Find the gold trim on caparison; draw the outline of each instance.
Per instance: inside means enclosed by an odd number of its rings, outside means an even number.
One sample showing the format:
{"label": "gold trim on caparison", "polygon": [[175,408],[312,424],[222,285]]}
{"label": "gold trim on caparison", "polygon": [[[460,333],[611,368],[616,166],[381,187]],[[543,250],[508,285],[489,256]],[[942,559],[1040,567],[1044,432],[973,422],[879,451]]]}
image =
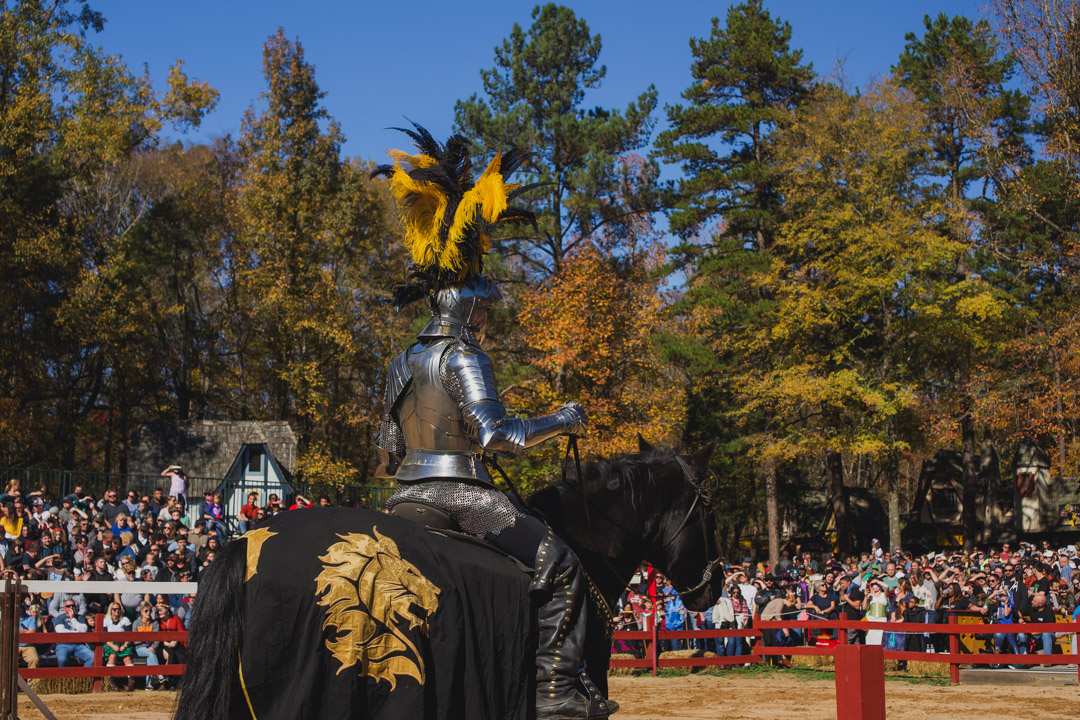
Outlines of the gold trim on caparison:
{"label": "gold trim on caparison", "polygon": [[243,676],[240,655],[238,652],[238,674],[240,683],[245,699],[253,720],[257,720],[256,716]]}

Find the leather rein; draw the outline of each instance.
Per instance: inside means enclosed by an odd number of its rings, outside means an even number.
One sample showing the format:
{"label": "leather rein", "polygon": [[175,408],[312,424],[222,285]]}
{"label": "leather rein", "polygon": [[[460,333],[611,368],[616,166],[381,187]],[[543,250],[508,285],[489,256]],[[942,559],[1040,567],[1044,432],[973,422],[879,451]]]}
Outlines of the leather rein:
{"label": "leather rein", "polygon": [[[699,483],[694,481],[693,474],[685,460],[676,455],[676,459],[682,469],[684,477],[689,481],[695,492],[694,500],[673,534],[660,545],[661,549],[666,548],[679,537],[697,508],[700,516],[707,557],[709,545],[707,527],[708,514],[712,505],[712,494],[711,483]],[[713,548],[716,552],[717,557],[707,563],[700,582],[687,590],[676,589],[680,596],[692,594],[699,591],[709,583],[717,567],[722,565],[719,539],[714,532]],[[573,452],[578,482],[584,482],[580,463],[577,438],[569,436],[563,466],[563,485],[569,487],[566,482],[566,461]],[[596,533],[592,525],[589,504],[584,492],[575,488],[582,500],[582,505],[589,533],[595,536]],[[621,574],[603,557],[609,570],[614,577],[621,579]]]}

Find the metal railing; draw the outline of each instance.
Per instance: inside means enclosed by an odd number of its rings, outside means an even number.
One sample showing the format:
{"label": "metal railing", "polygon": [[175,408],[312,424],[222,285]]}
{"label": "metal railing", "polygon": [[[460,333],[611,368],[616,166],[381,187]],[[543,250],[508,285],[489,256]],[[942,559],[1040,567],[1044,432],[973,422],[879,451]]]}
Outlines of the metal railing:
{"label": "metal railing", "polygon": [[[112,473],[33,468],[14,468],[0,467],[0,491],[13,479],[19,479],[23,495],[43,487],[55,498],[65,497],[79,487],[96,498],[101,498],[106,489],[115,489],[123,494],[130,490],[136,491],[140,497],[152,494],[156,488],[168,492],[171,482],[169,478],[160,475]],[[382,510],[395,488],[386,486],[332,485],[291,481],[294,492],[316,502],[324,495],[336,506],[347,499],[369,509]],[[235,490],[243,492],[250,487],[245,482],[209,477],[188,477],[188,501],[196,505],[207,490],[222,490],[228,496]],[[295,496],[285,496],[281,501],[291,503]],[[253,485],[258,490],[263,485]]]}
{"label": "metal railing", "polygon": [[[152,494],[156,488],[168,492],[171,482],[169,478],[161,475],[113,473],[32,468],[12,468],[0,467],[0,490],[12,479],[19,479],[23,495],[43,487],[56,498],[64,497],[79,487],[96,498],[101,498],[106,489],[115,489],[121,493],[134,489],[140,496]],[[188,477],[188,498],[197,498],[207,491],[216,489],[222,482],[221,478],[201,477]]]}

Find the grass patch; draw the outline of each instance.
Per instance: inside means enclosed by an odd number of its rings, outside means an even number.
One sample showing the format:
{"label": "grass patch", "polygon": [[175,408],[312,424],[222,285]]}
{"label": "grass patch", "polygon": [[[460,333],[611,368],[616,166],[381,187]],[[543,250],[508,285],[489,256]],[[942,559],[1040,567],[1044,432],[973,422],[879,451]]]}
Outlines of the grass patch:
{"label": "grass patch", "polygon": [[[796,680],[802,682],[816,680],[833,681],[835,676],[831,666],[831,658],[827,658],[830,662],[828,668],[810,666],[806,663],[794,665],[790,668],[776,667],[763,664],[753,664],[748,667],[741,667],[669,668],[660,668],[658,676],[672,678],[696,674],[719,677],[756,677],[774,679]],[[885,680],[889,682],[907,682],[913,684],[933,686],[949,686],[948,676],[922,676],[897,669],[894,661],[886,661],[893,664],[893,669],[887,669]],[[796,656],[796,659],[806,660],[811,659],[819,660],[824,659],[811,656]],[[648,669],[642,671],[638,674],[649,674]],[[929,662],[919,664],[933,666]]]}

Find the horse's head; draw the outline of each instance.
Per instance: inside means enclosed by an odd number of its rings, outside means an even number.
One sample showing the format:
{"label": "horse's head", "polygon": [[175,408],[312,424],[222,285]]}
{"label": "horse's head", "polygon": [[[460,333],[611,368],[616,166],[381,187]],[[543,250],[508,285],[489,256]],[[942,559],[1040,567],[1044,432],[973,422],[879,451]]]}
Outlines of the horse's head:
{"label": "horse's head", "polygon": [[568,462],[563,479],[555,482],[556,488],[535,494],[529,504],[541,512],[556,531],[571,543],[584,565],[606,594],[620,593],[641,559],[646,559],[665,573],[690,609],[701,612],[716,602],[723,588],[723,571],[715,535],[715,522],[710,505],[711,486],[708,467],[716,442],[690,455],[656,449],[639,439],[639,452],[588,463],[582,469],[580,480],[575,465]]}
{"label": "horse's head", "polygon": [[653,518],[643,518],[647,534],[646,559],[664,572],[689,609],[701,612],[716,603],[723,589],[724,574],[711,504],[713,487],[710,479],[709,464],[716,447],[716,440],[688,456],[655,449],[639,435],[639,458],[648,468],[655,485],[654,502],[646,511]]}

